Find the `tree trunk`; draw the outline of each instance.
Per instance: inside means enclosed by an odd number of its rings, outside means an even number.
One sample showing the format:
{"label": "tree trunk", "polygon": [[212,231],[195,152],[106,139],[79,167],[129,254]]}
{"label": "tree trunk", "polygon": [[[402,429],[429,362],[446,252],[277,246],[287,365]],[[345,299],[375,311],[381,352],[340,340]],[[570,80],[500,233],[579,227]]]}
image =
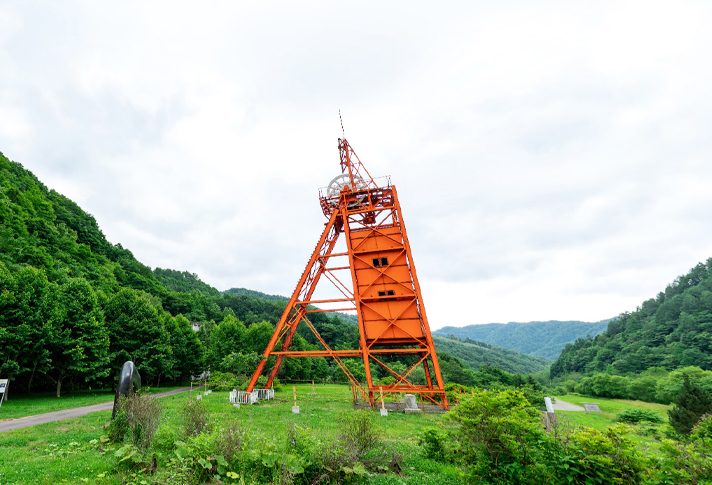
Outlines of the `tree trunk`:
{"label": "tree trunk", "polygon": [[38,365],[36,361],[32,371],[31,376],[28,383],[27,389],[27,393],[30,394],[31,390],[31,386],[36,369],[37,365]]}
{"label": "tree trunk", "polygon": [[160,383],[161,375],[160,373],[158,376],[156,387],[160,387]]}
{"label": "tree trunk", "polygon": [[56,397],[58,398],[60,397],[60,393],[61,385],[63,377],[58,377],[57,382],[56,393]]}

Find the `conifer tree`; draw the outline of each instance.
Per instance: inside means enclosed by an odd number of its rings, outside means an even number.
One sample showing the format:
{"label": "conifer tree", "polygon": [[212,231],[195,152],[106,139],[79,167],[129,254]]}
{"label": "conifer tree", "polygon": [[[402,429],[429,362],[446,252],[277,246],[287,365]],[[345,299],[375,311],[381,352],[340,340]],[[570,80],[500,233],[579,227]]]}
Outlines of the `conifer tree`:
{"label": "conifer tree", "polygon": [[689,435],[692,429],[704,414],[708,413],[712,413],[712,399],[708,393],[699,386],[691,382],[688,375],[685,373],[683,388],[677,399],[674,408],[668,411],[669,421],[671,425],[677,432],[685,436]]}

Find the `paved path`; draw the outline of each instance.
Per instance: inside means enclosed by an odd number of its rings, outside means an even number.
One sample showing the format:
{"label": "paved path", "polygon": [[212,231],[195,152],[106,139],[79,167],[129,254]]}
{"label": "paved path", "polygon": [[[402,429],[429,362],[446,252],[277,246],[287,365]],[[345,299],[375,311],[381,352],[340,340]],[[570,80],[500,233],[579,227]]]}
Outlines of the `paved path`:
{"label": "paved path", "polygon": [[[109,410],[113,408],[113,401],[103,403],[52,412],[0,422],[0,432],[23,428],[37,425],[86,415],[93,412]],[[150,395],[152,397],[163,397],[189,391],[190,387],[182,388]]]}
{"label": "paved path", "polygon": [[556,402],[553,406],[555,411],[586,411],[582,406],[577,405],[561,400],[557,398]]}

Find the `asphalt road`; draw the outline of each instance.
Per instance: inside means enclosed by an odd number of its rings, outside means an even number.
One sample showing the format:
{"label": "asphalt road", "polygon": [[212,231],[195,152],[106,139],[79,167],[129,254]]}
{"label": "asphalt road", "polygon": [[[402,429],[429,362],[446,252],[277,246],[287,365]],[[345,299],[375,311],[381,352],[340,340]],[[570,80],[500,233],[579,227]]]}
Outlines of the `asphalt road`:
{"label": "asphalt road", "polygon": [[557,398],[555,403],[553,405],[555,411],[586,411],[582,406],[577,405],[567,402],[561,400]]}
{"label": "asphalt road", "polygon": [[[52,412],[0,422],[0,432],[23,428],[37,425],[86,415],[93,412],[109,410],[113,409],[113,401],[103,403]],[[190,387],[182,388],[150,395],[153,397],[163,397],[189,391]]]}

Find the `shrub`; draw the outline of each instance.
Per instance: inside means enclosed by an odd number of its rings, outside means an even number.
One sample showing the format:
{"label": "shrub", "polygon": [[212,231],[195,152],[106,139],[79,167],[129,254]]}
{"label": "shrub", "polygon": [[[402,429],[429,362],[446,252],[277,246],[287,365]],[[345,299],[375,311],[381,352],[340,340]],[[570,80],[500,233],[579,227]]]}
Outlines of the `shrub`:
{"label": "shrub", "polygon": [[339,438],[344,445],[347,453],[352,454],[356,457],[360,457],[380,444],[380,437],[373,422],[372,413],[366,410],[362,410],[354,412],[344,412],[337,415],[337,422],[339,426]]}
{"label": "shrub", "polygon": [[110,442],[117,443],[123,441],[126,435],[129,433],[130,429],[128,424],[128,420],[125,412],[117,412],[117,413],[110,423],[107,432],[107,437]]}
{"label": "shrub", "polygon": [[701,387],[691,382],[689,376],[684,375],[683,388],[677,399],[674,408],[668,411],[669,420],[672,427],[681,435],[688,436],[695,425],[705,413],[712,413],[712,399],[708,393]]}
{"label": "shrub", "polygon": [[[128,396],[120,396],[117,404],[118,414],[125,414],[125,424],[128,428],[128,433],[124,435],[129,437],[131,442],[136,446],[144,450],[149,447],[159,427],[162,408],[160,401],[131,391]],[[117,424],[117,430],[124,424]]]}
{"label": "shrub", "polygon": [[628,408],[616,415],[615,421],[619,422],[632,423],[649,422],[659,424],[665,422],[658,414],[651,410],[639,408]]}
{"label": "shrub", "polygon": [[182,409],[183,417],[183,432],[186,437],[193,437],[198,435],[203,432],[210,432],[209,412],[202,400],[196,400],[188,399]]}
{"label": "shrub", "polygon": [[510,390],[498,391],[475,391],[473,396],[463,396],[459,405],[447,414],[447,418],[457,422],[460,426],[455,438],[459,441],[461,458],[470,469],[471,477],[475,483],[482,481],[493,483],[545,483],[549,475],[539,443],[547,440],[548,436],[544,433],[538,411],[529,403],[521,392]]}
{"label": "shrub", "polygon": [[648,483],[653,484],[697,485],[707,483],[712,476],[712,457],[710,451],[691,444],[685,444],[669,439],[664,439],[658,449],[659,453],[653,454],[648,463]]}
{"label": "shrub", "polygon": [[691,440],[700,442],[701,445],[712,450],[712,414],[704,414],[701,418],[695,426],[694,426],[690,435]]}
{"label": "shrub", "polygon": [[448,444],[448,437],[446,433],[436,429],[430,429],[425,431],[419,438],[419,445],[423,447],[425,455],[428,458],[440,461],[447,461],[450,459],[451,455]]}
{"label": "shrub", "polygon": [[239,381],[237,377],[233,374],[228,372],[223,372],[213,371],[210,375],[210,382],[213,389],[218,392],[231,391],[239,386]]}
{"label": "shrub", "polygon": [[635,445],[632,441],[625,437],[626,429],[625,425],[615,425],[601,431],[590,428],[581,427],[568,434],[559,437],[550,448],[550,463],[555,472],[557,483],[566,483],[574,485],[603,484],[615,483],[628,484],[638,484],[643,483],[643,474],[645,470],[645,463],[643,458],[636,450]]}
{"label": "shrub", "polygon": [[242,449],[245,436],[246,433],[241,428],[237,421],[233,421],[225,427],[220,429],[215,442],[216,452],[227,460],[231,461],[235,453]]}

